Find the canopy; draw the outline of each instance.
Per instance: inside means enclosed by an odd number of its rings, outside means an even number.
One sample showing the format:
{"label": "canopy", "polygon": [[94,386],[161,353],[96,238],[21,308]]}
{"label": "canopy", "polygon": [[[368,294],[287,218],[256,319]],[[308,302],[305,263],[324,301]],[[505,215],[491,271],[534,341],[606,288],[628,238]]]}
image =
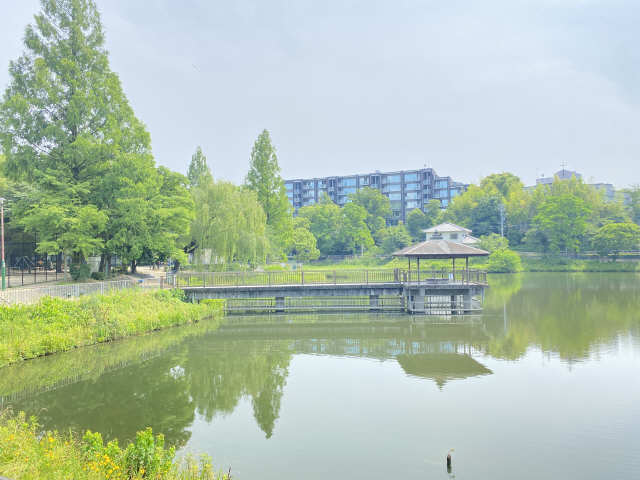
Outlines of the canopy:
{"label": "canopy", "polygon": [[392,254],[399,257],[426,259],[433,259],[466,258],[476,256],[488,256],[489,252],[460,243],[444,240],[430,240],[406,247]]}

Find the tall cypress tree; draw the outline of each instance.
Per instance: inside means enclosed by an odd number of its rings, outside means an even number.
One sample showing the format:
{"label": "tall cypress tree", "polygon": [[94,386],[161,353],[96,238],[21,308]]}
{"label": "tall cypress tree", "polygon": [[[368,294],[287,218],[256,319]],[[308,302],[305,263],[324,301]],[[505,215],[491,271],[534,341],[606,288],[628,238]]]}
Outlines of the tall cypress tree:
{"label": "tall cypress tree", "polygon": [[274,241],[279,244],[274,246],[284,251],[290,241],[292,232],[292,220],[290,204],[287,198],[284,182],[281,176],[275,148],[272,144],[269,132],[265,129],[257,138],[251,151],[250,166],[245,183],[248,188],[256,192],[258,200],[263,207],[267,218],[267,224],[275,237]]}
{"label": "tall cypress tree", "polygon": [[122,90],[118,76],[110,70],[99,13],[94,0],[41,0],[41,10],[25,31],[25,53],[9,66],[10,81],[0,105],[0,142],[6,156],[5,170],[11,179],[30,182],[34,193],[17,207],[24,229],[38,233],[40,253],[66,252],[81,262],[89,253],[130,253],[138,256],[153,245],[150,217],[139,212],[153,212],[148,203],[159,196],[163,183],[151,154],[150,137],[144,126],[135,116]]}

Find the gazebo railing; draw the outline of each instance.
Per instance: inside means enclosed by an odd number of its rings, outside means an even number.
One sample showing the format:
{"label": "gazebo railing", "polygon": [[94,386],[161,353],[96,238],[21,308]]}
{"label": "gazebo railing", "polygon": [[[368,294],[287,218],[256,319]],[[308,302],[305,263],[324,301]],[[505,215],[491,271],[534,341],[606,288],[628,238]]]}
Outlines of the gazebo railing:
{"label": "gazebo railing", "polygon": [[487,271],[467,269],[453,269],[425,270],[419,270],[403,271],[403,282],[412,283],[448,283],[467,284],[471,283],[476,284],[487,284]]}
{"label": "gazebo railing", "polygon": [[486,272],[477,270],[456,269],[420,270],[419,275],[417,270],[386,269],[370,270],[289,271],[283,272],[195,272],[181,271],[177,273],[168,275],[167,283],[176,287],[219,287],[252,286],[305,285],[371,284],[392,283],[451,283],[464,284],[471,283],[486,284]]}

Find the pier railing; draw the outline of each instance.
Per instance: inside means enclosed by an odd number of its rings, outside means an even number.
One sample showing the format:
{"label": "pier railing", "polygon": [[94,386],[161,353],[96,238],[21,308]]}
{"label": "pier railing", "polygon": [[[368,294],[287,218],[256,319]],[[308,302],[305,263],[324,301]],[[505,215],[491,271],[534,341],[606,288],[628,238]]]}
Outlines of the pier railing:
{"label": "pier railing", "polygon": [[374,270],[287,271],[261,272],[195,272],[181,271],[171,275],[168,279],[168,283],[176,287],[220,287],[302,285],[375,284],[387,283],[486,284],[486,271],[457,269],[452,269],[411,271],[399,269]]}

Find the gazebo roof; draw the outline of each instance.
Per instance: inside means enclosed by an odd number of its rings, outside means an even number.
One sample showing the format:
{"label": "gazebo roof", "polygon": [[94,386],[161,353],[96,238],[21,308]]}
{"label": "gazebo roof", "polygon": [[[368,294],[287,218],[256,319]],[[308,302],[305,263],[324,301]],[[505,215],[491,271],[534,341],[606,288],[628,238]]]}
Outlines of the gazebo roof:
{"label": "gazebo roof", "polygon": [[415,258],[439,259],[452,258],[463,258],[475,256],[486,256],[490,253],[483,250],[459,243],[445,240],[430,240],[406,247],[394,253],[393,256]]}

